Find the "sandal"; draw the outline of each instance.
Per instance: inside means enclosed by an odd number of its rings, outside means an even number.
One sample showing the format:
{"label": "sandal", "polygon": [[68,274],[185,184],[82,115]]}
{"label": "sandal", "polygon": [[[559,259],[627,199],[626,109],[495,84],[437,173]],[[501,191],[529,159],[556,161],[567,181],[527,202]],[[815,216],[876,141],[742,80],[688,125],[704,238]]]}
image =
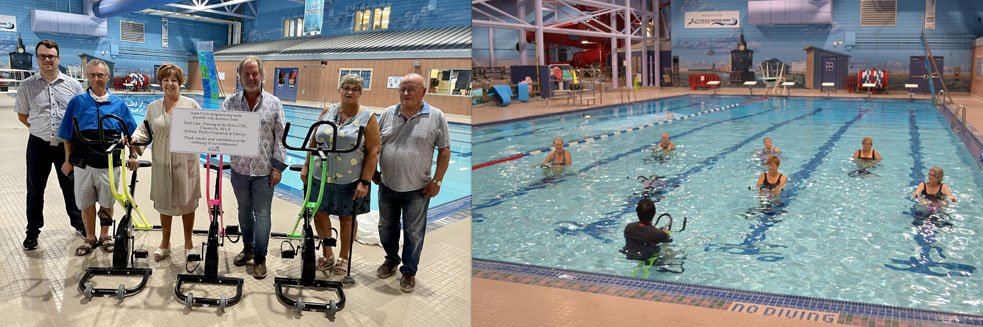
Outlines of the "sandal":
{"label": "sandal", "polygon": [[99,244],[105,252],[111,253],[114,251],[115,247],[115,243],[111,236],[106,235],[108,236],[104,236],[99,239]]}
{"label": "sandal", "polygon": [[336,262],[334,257],[333,255],[330,257],[326,257],[322,256],[317,260],[317,264],[316,269],[322,271],[326,271],[336,266]]}
{"label": "sandal", "polygon": [[344,258],[339,258],[341,259],[338,259],[333,269],[332,268],[332,273],[335,275],[345,275],[348,273],[349,269],[349,260]]}
{"label": "sandal", "polygon": [[90,254],[94,249],[94,248],[99,246],[99,244],[96,240],[90,239],[85,239],[82,245],[77,248],[75,254],[77,256],[85,256]]}
{"label": "sandal", "polygon": [[159,262],[169,257],[170,253],[170,249],[168,248],[157,248],[155,252],[153,254],[153,258],[155,262]]}

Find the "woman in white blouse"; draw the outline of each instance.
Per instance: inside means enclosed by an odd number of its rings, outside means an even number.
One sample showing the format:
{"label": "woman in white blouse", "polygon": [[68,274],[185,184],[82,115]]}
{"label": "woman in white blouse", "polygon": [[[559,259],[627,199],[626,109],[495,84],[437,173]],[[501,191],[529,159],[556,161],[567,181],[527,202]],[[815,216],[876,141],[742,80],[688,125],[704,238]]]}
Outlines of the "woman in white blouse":
{"label": "woman in white blouse", "polygon": [[[199,165],[199,154],[191,153],[173,153],[169,150],[171,115],[174,108],[200,110],[200,105],[192,99],[180,95],[180,88],[185,80],[183,71],[174,64],[164,64],[157,71],[156,78],[164,92],[164,98],[148,104],[145,121],[149,122],[153,137],[151,147],[152,158],[151,199],[154,203],[154,207],[160,214],[162,233],[161,243],[153,255],[153,259],[158,262],[167,258],[170,253],[170,240],[172,216],[181,216],[183,221],[184,245],[185,252],[193,252],[192,231],[195,215],[201,196]],[[133,142],[146,142],[148,133],[142,122],[132,137]],[[136,154],[131,154],[127,164],[134,171],[138,164]],[[140,148],[133,152],[143,154]]]}

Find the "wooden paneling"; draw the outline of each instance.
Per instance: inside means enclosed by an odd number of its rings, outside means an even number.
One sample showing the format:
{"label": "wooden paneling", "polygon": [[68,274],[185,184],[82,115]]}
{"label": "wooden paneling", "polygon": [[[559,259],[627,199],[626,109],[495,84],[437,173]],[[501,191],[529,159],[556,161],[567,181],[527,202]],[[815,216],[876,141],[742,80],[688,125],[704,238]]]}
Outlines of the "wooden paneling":
{"label": "wooden paneling", "polygon": [[983,75],[977,75],[976,73],[979,68],[977,66],[977,58],[983,58],[983,46],[976,46],[973,51],[973,54],[971,58],[971,75],[972,77],[970,86],[972,95],[977,96],[983,97]]}
{"label": "wooden paneling", "polygon": [[[396,89],[387,89],[386,84],[389,76],[402,76],[413,71],[426,77],[431,69],[471,69],[470,59],[393,59],[389,60],[329,60],[323,67],[319,61],[264,61],[264,70],[266,74],[264,89],[272,93],[274,68],[289,67],[299,68],[297,97],[298,101],[324,102],[331,103],[338,100],[338,82],[341,68],[368,68],[373,70],[369,89],[364,91],[360,100],[361,104],[374,107],[386,107],[398,103],[398,95]],[[463,96],[436,95],[432,94],[425,97],[425,101],[449,114],[470,115],[470,97]],[[219,82],[225,94],[234,92],[236,79],[235,74],[238,62],[216,61],[216,69],[220,72],[225,72],[226,79]],[[201,90],[201,85],[197,62],[189,62],[190,73],[188,87],[192,90]],[[419,62],[419,67],[414,67],[414,62]]]}

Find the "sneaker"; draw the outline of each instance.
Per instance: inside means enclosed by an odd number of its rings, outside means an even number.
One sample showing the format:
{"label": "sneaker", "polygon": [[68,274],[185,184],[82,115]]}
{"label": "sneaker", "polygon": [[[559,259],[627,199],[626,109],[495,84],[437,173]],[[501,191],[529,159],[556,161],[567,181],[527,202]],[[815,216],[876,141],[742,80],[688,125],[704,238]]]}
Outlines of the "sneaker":
{"label": "sneaker", "polygon": [[38,240],[37,236],[27,236],[23,242],[23,248],[26,250],[33,250],[37,248],[38,246]]}
{"label": "sneaker", "polygon": [[377,272],[377,277],[381,279],[387,278],[393,275],[397,270],[397,264],[385,263],[378,267]]}
{"label": "sneaker", "polygon": [[[246,265],[249,261],[254,259],[254,255],[251,248],[247,247],[234,258],[234,265],[240,267]],[[264,270],[264,277],[265,275],[265,268]]]}
{"label": "sneaker", "polygon": [[86,233],[84,229],[85,228],[75,228],[75,234],[83,239],[87,238],[86,237]]}
{"label": "sneaker", "polygon": [[262,258],[256,258],[254,268],[253,276],[257,279],[263,279],[266,277],[267,273],[267,268],[265,264],[265,258],[261,259]]}
{"label": "sneaker", "polygon": [[412,292],[415,287],[415,275],[403,274],[400,280],[400,288],[402,292],[407,293]]}

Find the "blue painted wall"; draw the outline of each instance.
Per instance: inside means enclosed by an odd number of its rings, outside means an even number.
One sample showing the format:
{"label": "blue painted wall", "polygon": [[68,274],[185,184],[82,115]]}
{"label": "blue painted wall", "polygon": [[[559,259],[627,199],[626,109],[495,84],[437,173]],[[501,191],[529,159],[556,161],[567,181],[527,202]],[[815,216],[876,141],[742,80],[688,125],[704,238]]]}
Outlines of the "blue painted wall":
{"label": "blue painted wall", "polygon": [[[352,34],[355,10],[391,6],[391,11],[388,31],[395,31],[444,27],[471,26],[471,2],[467,0],[391,0],[387,1],[373,0],[325,0],[325,5],[323,23],[321,36],[331,36]],[[256,20],[245,20],[243,27],[243,42],[257,42],[283,39],[283,19],[303,17],[303,4],[282,0],[260,0],[255,3],[258,14]]]}
{"label": "blue painted wall", "polygon": [[[172,18],[168,18],[169,38],[169,45],[166,49],[161,46],[161,17],[134,13],[109,18],[107,37],[102,38],[44,33],[35,33],[31,31],[30,10],[34,9],[82,14],[84,0],[42,0],[20,1],[2,0],[0,4],[0,15],[16,16],[17,20],[17,33],[0,32],[0,66],[5,66],[8,61],[8,53],[15,50],[18,34],[22,37],[28,52],[33,53],[36,43],[42,39],[51,39],[59,44],[61,55],[61,66],[78,65],[80,61],[79,55],[84,53],[114,61],[116,65],[115,75],[120,76],[130,71],[139,71],[152,76],[153,66],[163,63],[174,63],[186,71],[188,59],[195,55],[195,41],[215,41],[216,48],[227,44],[227,25],[192,21]],[[144,43],[125,42],[120,40],[120,20],[140,22],[144,24]],[[118,45],[119,55],[111,56],[111,45]],[[37,69],[37,59],[33,68]]]}
{"label": "blue painted wall", "polygon": [[[684,69],[720,69],[729,67],[729,53],[736,48],[739,33],[743,30],[749,49],[754,50],[754,65],[770,58],[776,58],[802,68],[806,58],[805,47],[813,46],[850,55],[851,73],[855,75],[858,69],[872,67],[888,70],[891,75],[891,86],[896,87],[906,79],[911,56],[925,55],[920,39],[925,11],[925,0],[898,0],[897,25],[893,27],[861,27],[859,0],[833,0],[833,25],[757,26],[747,24],[747,0],[689,0],[671,2],[672,52],[680,57],[680,66]],[[978,19],[983,16],[983,1],[937,1],[937,29],[925,31],[934,56],[944,56],[947,81],[951,90],[968,91],[970,60],[974,39],[983,35],[983,24]],[[741,29],[688,29],[683,26],[684,13],[690,11],[741,11]],[[834,47],[832,43],[846,41],[847,32],[855,32],[857,45],[849,49],[843,45]],[[955,81],[951,75],[957,66],[961,71],[960,81]]]}

